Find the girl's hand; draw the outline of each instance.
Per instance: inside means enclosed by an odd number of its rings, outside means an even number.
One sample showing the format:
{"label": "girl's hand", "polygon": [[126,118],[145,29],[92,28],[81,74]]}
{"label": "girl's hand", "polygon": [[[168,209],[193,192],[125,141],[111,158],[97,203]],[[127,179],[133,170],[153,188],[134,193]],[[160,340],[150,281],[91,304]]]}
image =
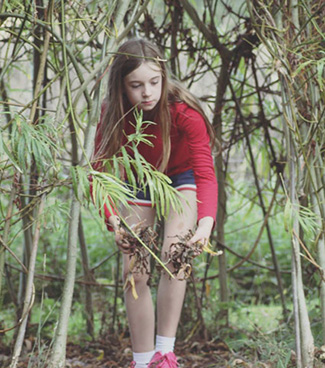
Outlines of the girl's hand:
{"label": "girl's hand", "polygon": [[131,248],[132,248],[130,244],[126,238],[126,232],[120,225],[120,219],[117,215],[113,215],[111,216],[110,216],[108,221],[112,227],[115,234],[115,239],[116,243],[119,248],[123,253],[128,254],[131,252]]}
{"label": "girl's hand", "polygon": [[[194,243],[198,242],[202,243],[202,246],[207,245],[210,237],[214,222],[214,219],[211,217],[205,217],[201,219],[200,219],[198,223],[198,226],[195,233],[191,239],[189,241],[189,245],[193,245]],[[202,252],[202,248],[201,250],[196,252],[195,255],[196,256],[200,255]]]}

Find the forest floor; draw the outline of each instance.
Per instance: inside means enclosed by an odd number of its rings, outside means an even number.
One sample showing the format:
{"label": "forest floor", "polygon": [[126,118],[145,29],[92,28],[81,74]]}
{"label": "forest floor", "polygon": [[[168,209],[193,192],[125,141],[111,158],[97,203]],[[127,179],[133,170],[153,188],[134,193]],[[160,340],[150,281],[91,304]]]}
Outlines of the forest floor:
{"label": "forest floor", "polygon": [[[175,350],[181,368],[229,368],[234,367],[259,368],[275,368],[279,366],[275,361],[259,361],[258,354],[254,353],[248,348],[244,351],[235,352],[230,349],[225,342],[220,340],[212,341],[199,341],[194,339],[186,343],[177,342]],[[70,343],[67,345],[67,351],[66,368],[95,368],[99,367],[112,368],[129,368],[132,360],[132,354],[129,339],[125,338],[121,339],[111,336],[102,340],[84,343],[82,346]],[[43,350],[41,358],[36,353],[32,353],[31,342],[25,341],[23,353],[18,365],[19,368],[36,368],[47,367],[42,361],[46,355],[46,350]],[[8,367],[10,363],[10,349],[0,345],[0,367]],[[286,367],[295,367],[294,353],[291,354],[290,361]]]}
{"label": "forest floor", "polygon": [[[275,355],[268,360],[263,360],[259,353],[259,349],[248,345],[244,346],[235,352],[222,340],[208,341],[193,339],[185,343],[179,341],[176,343],[175,352],[177,356],[180,368],[276,368],[280,367],[287,368],[291,368],[296,367],[295,353],[288,351],[284,364],[281,358],[281,363]],[[66,368],[129,368],[132,360],[132,355],[129,339],[111,335],[99,340],[88,342],[83,342],[79,345],[75,343],[68,343],[66,353]],[[19,368],[46,368],[45,360],[48,352],[45,345],[40,349],[41,356],[35,350],[35,341],[26,338],[20,360],[17,366]],[[0,339],[0,367],[3,368],[9,367],[10,361],[11,349],[7,346],[3,345]],[[312,368],[318,368],[325,367],[325,360],[320,359],[322,354],[325,355],[323,350],[317,349],[315,352],[315,362]]]}

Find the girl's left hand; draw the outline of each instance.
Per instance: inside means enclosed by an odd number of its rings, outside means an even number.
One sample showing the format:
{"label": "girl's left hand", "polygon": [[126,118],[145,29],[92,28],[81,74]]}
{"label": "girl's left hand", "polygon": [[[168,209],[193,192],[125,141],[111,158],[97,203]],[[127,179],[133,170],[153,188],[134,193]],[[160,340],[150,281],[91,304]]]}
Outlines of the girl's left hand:
{"label": "girl's left hand", "polygon": [[[198,242],[202,243],[202,246],[207,244],[209,240],[214,223],[214,219],[211,217],[205,217],[201,219],[200,219],[198,223],[198,226],[193,236],[189,241],[189,245],[193,245],[194,243]],[[195,253],[195,257],[201,254],[202,253],[202,249]]]}

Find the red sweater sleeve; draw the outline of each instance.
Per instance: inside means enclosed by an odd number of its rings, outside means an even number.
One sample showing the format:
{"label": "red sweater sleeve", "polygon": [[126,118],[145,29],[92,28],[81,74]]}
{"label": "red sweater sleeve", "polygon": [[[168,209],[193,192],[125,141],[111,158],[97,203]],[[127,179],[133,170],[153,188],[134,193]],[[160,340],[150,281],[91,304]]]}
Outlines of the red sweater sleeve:
{"label": "red sweater sleeve", "polygon": [[197,187],[198,213],[198,222],[202,217],[210,216],[216,221],[216,217],[218,200],[218,186],[214,166],[210,145],[210,139],[207,130],[205,121],[201,114],[192,108],[187,107],[178,113],[176,123],[178,127],[185,135],[188,147],[190,161],[194,174]]}

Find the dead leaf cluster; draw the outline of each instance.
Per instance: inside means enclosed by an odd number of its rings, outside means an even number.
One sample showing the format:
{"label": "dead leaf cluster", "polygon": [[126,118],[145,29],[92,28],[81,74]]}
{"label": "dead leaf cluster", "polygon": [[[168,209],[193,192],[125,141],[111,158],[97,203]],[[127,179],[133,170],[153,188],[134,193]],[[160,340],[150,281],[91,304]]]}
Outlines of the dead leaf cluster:
{"label": "dead leaf cluster", "polygon": [[189,278],[191,274],[193,262],[194,258],[198,255],[203,251],[207,252],[213,256],[222,254],[222,251],[215,252],[211,250],[211,243],[204,244],[198,241],[193,244],[189,245],[189,240],[193,237],[193,233],[190,229],[184,236],[175,236],[179,240],[170,245],[169,251],[166,255],[167,260],[166,265],[171,264],[174,270],[172,273],[180,280],[184,280]]}
{"label": "dead leaf cluster", "polygon": [[157,232],[151,227],[142,227],[142,223],[139,223],[132,229],[137,237],[136,237],[126,230],[123,241],[130,243],[131,251],[129,255],[130,259],[129,268],[128,274],[124,284],[124,290],[131,286],[133,297],[137,299],[138,297],[135,286],[134,274],[145,274],[149,276],[148,281],[149,283],[151,278],[149,253],[140,242],[138,238],[144,243],[151,249],[157,249],[156,240],[158,236]]}
{"label": "dead leaf cluster", "polygon": [[169,250],[169,251],[166,255],[167,260],[166,265],[170,264],[173,269],[172,273],[180,280],[184,280],[190,277],[192,270],[192,266],[193,260],[196,255],[200,253],[202,249],[202,245],[198,242],[193,245],[189,245],[189,240],[192,238],[193,234],[190,230],[188,233],[183,236],[176,236],[178,239],[178,241],[171,244]]}

